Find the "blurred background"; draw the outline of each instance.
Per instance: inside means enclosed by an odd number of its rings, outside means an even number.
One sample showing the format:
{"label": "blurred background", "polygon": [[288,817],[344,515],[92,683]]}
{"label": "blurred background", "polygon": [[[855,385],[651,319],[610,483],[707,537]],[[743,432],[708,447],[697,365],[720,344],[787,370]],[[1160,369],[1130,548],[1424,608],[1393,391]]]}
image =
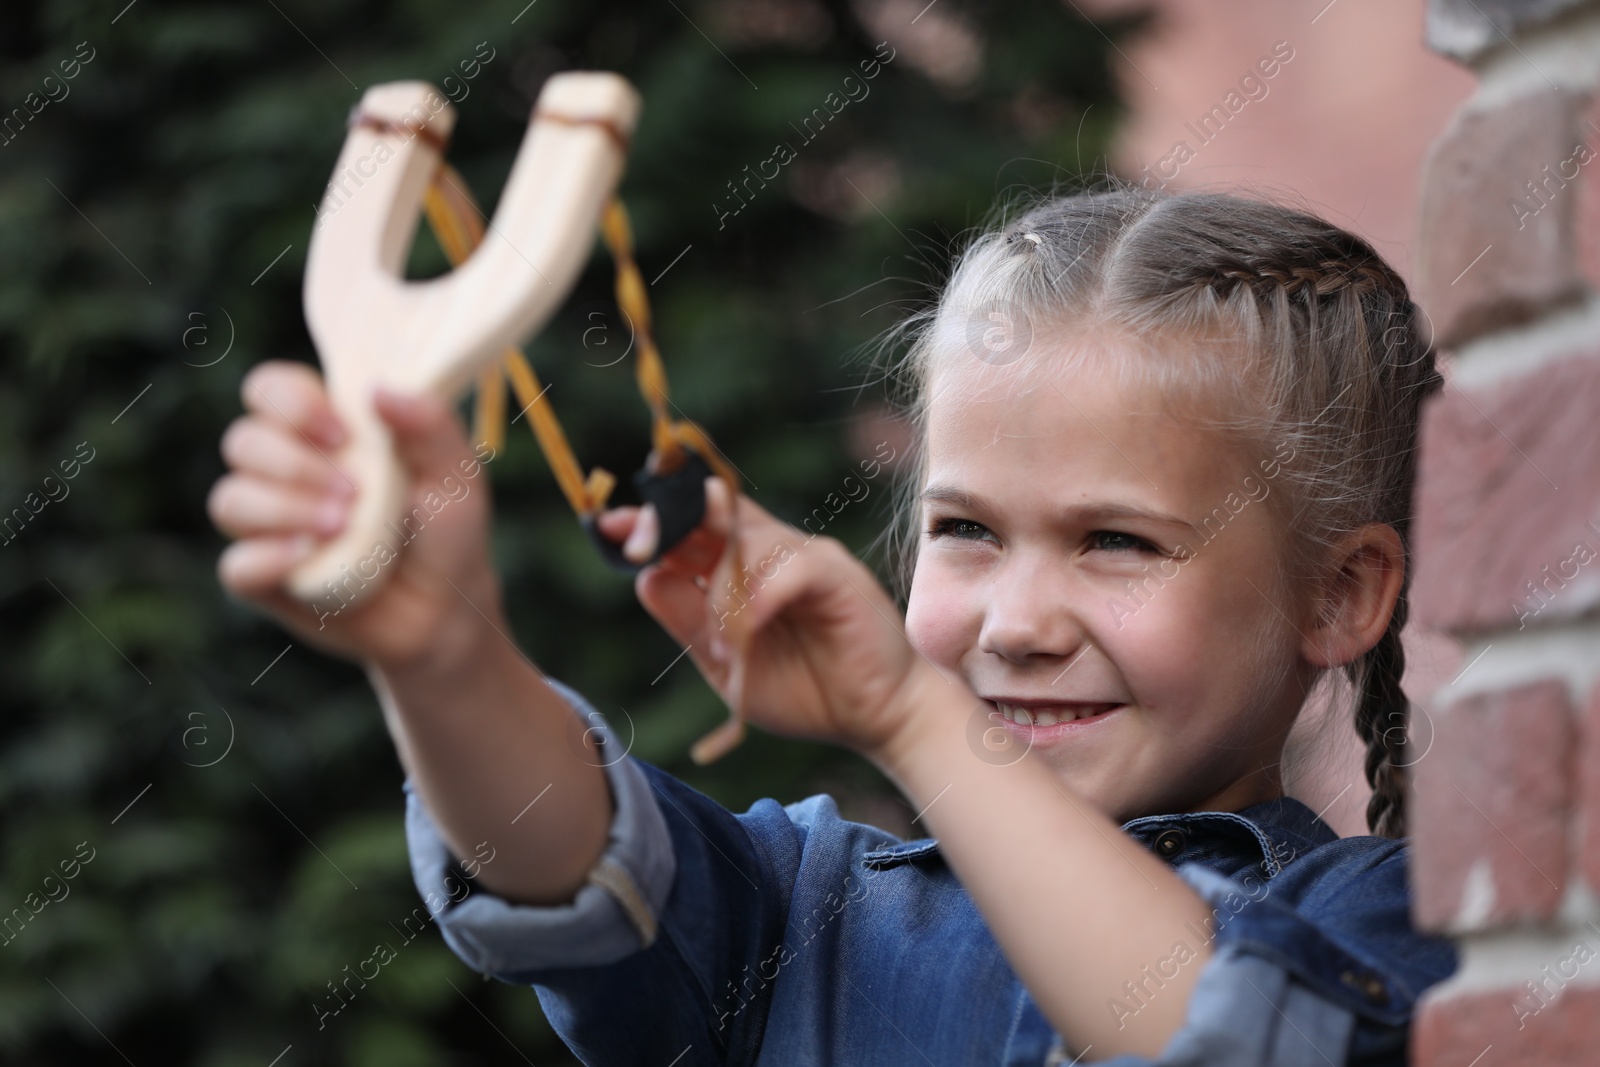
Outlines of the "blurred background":
{"label": "blurred background", "polygon": [[[401,771],[362,673],[303,647],[220,592],[213,570],[223,543],[203,510],[244,372],[264,358],[314,359],[299,305],[307,238],[354,104],[372,83],[416,77],[440,86],[459,111],[450,157],[491,209],[544,78],[569,67],[618,70],[640,88],[646,105],[623,184],[676,404],[710,431],[770,511],[798,523],[881,445],[905,446],[865,355],[873,340],[933,293],[960,241],[1007,195],[1079,183],[1106,168],[1135,179],[1281,40],[1296,57],[1168,182],[1285,194],[1368,236],[1405,271],[1410,265],[1417,163],[1471,79],[1423,50],[1416,0],[1094,2],[1065,0],[720,0],[440,2],[56,0],[6,5],[0,37],[0,518],[26,510],[0,537],[0,668],[7,680],[0,726],[0,1062],[38,1064],[358,1065],[572,1063],[528,990],[481,979],[427,931],[319,1029],[317,1004],[418,906],[402,837]],[[720,764],[697,768],[687,745],[725,717],[720,703],[584,540],[527,431],[517,425],[490,471],[496,505],[495,549],[518,642],[537,664],[587,694],[634,752],[741,812],[755,799],[833,792],[846,815],[912,837],[911,811],[867,763],[838,750],[755,735]],[[626,476],[649,448],[626,332],[610,303],[611,263],[599,250],[564,310],[528,350],[582,461]],[[1365,786],[1342,720],[1319,741],[1300,790],[1346,832],[1359,832]],[[888,476],[826,528],[867,556],[887,516]],[[795,129],[874,57],[882,68],[819,132]],[[786,140],[797,157],[742,207],[729,192]],[[410,257],[414,278],[445,269],[425,226]],[[1424,644],[1422,685],[1450,666]]]}

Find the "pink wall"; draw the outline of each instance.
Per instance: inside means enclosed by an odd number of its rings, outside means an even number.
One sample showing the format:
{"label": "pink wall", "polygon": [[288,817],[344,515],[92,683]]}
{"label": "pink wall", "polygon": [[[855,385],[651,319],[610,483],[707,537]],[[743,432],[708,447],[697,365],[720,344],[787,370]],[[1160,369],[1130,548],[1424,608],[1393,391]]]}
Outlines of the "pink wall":
{"label": "pink wall", "polygon": [[[1144,7],[1157,12],[1152,31],[1124,48],[1117,75],[1130,111],[1111,161],[1118,172],[1132,176],[1168,155],[1176,141],[1188,140],[1196,157],[1180,169],[1170,188],[1255,188],[1268,195],[1293,200],[1368,238],[1400,271],[1410,277],[1416,233],[1418,176],[1425,151],[1476,84],[1470,72],[1424,48],[1422,0],[1217,0],[1082,0],[1076,5],[1093,18]],[[1217,103],[1281,40],[1294,52],[1271,79],[1261,79],[1267,95],[1247,102],[1209,143],[1203,144],[1186,128]]]}

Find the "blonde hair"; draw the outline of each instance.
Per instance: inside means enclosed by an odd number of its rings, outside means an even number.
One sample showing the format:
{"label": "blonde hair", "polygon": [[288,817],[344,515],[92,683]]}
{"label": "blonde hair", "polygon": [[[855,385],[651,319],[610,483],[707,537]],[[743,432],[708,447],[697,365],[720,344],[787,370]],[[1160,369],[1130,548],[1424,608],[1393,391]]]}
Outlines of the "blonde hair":
{"label": "blonde hair", "polygon": [[[920,542],[920,493],[926,473],[926,419],[934,369],[960,369],[951,356],[961,351],[989,363],[1012,361],[1040,346],[1037,335],[1117,335],[1140,342],[1176,337],[1213,342],[1183,349],[1192,358],[1162,361],[1154,344],[1119,368],[1119,373],[1145,375],[1182,395],[1227,388],[1230,412],[1212,423],[1259,446],[1288,444],[1292,457],[1278,476],[1299,566],[1314,560],[1341,536],[1367,523],[1386,523],[1397,531],[1408,554],[1419,403],[1440,385],[1431,345],[1403,280],[1361,238],[1304,212],[1269,202],[1210,192],[1168,194],[1131,185],[1044,200],[1007,224],[980,234],[962,253],[938,302],[901,322],[887,341],[909,343],[896,372],[903,412],[913,429],[912,461],[902,468],[894,521],[886,536],[897,591],[907,596]],[[1344,668],[1355,691],[1354,725],[1367,746],[1366,773],[1374,791],[1366,814],[1373,833],[1395,837],[1405,834],[1405,729],[1410,708],[1400,685],[1405,663],[1400,636],[1407,614],[1410,563],[1388,628],[1373,648]],[[1050,346],[1050,366],[1086,357],[1079,346]]]}

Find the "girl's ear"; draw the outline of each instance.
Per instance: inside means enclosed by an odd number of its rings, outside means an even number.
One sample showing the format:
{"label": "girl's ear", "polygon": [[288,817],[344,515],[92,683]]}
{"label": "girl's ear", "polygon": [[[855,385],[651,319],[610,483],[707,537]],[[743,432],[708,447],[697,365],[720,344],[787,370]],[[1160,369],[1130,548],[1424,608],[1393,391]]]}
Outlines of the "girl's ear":
{"label": "girl's ear", "polygon": [[1387,628],[1404,581],[1405,553],[1398,533],[1388,524],[1370,523],[1342,537],[1328,559],[1328,577],[1310,631],[1303,631],[1302,655],[1318,667],[1333,668],[1353,661],[1377,644]]}

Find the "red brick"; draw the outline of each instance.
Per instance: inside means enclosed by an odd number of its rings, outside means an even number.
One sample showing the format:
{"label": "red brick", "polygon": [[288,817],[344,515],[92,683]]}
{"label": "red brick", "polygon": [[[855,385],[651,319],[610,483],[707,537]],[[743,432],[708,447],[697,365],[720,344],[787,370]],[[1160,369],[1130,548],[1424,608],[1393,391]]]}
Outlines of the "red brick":
{"label": "red brick", "polygon": [[[1429,712],[1434,744],[1412,765],[1413,788],[1411,818],[1414,915],[1419,927],[1438,932],[1461,932],[1547,918],[1554,913],[1563,893],[1567,868],[1567,827],[1573,775],[1575,722],[1564,682],[1547,680],[1513,689],[1475,695]],[[1490,900],[1473,904],[1477,916],[1463,917],[1466,901],[1487,888]]]}
{"label": "red brick", "polygon": [[1416,568],[1413,601],[1416,620],[1426,627],[1459,632],[1534,626],[1574,618],[1600,606],[1600,364],[1600,358],[1582,357],[1553,362],[1489,389],[1464,392],[1452,388],[1431,399],[1423,412],[1415,525]]}
{"label": "red brick", "polygon": [[[1600,988],[1567,985],[1545,1005],[1524,987],[1462,995],[1425,993],[1418,1010],[1411,1034],[1411,1067],[1592,1067],[1600,1058]],[[1590,970],[1600,965],[1592,961],[1585,966]]]}
{"label": "red brick", "polygon": [[1575,227],[1577,235],[1579,267],[1591,290],[1600,290],[1600,97],[1579,126],[1579,133],[1588,147],[1595,152],[1594,157],[1580,167],[1574,190],[1577,194]]}
{"label": "red brick", "polygon": [[[1418,264],[1420,302],[1430,315],[1438,344],[1449,348],[1486,332],[1530,320],[1545,309],[1577,298],[1585,291],[1576,234],[1583,183],[1568,181],[1558,173],[1580,142],[1600,146],[1600,137],[1586,123],[1587,95],[1553,88],[1482,109],[1464,109],[1432,148],[1423,169]],[[1529,181],[1548,184],[1542,200],[1528,190]]]}
{"label": "red brick", "polygon": [[1596,686],[1588,698],[1578,759],[1579,816],[1582,825],[1581,842],[1581,856],[1574,864],[1582,873],[1591,888],[1600,888],[1600,686]]}

